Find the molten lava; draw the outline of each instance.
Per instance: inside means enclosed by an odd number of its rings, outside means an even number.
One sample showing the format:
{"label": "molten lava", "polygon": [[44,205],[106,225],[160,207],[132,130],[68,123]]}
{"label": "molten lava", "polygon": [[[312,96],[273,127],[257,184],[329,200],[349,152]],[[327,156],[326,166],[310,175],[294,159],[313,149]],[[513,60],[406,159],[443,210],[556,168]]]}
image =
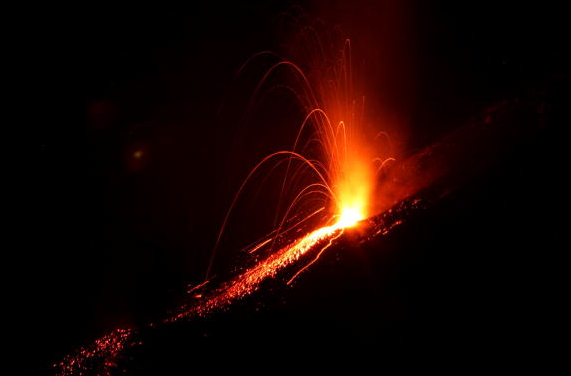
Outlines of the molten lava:
{"label": "molten lava", "polygon": [[[348,227],[352,227],[359,221],[375,214],[376,204],[372,202],[373,192],[376,188],[378,172],[386,163],[395,159],[376,144],[377,138],[365,127],[364,100],[356,99],[351,66],[351,45],[348,39],[331,56],[311,57],[308,62],[302,61],[300,65],[271,53],[260,53],[251,58],[248,63],[256,59],[268,58],[277,59],[267,70],[254,90],[246,118],[251,117],[250,108],[256,108],[258,98],[277,87],[285,88],[295,96],[305,116],[299,127],[291,149],[277,151],[268,155],[255,165],[243,181],[229,207],[221,226],[206,275],[210,278],[217,250],[221,244],[235,208],[248,189],[254,188],[256,179],[268,180],[270,173],[281,189],[276,200],[275,226],[271,233],[245,249],[250,253],[265,254],[271,259],[290,250],[292,254],[304,254],[305,250],[327,240],[326,248]],[[270,79],[281,71],[296,77],[292,82],[274,84]],[[302,228],[301,224],[310,219],[314,228]],[[296,234],[304,230],[307,235],[293,238],[294,229]],[[271,204],[256,206],[271,211]],[[274,269],[275,263],[263,264]],[[274,177],[281,173],[279,180]]]}
{"label": "molten lava", "polygon": [[363,215],[359,211],[359,210],[355,208],[346,208],[341,212],[339,220],[336,225],[342,228],[352,227],[360,220],[364,219]]}

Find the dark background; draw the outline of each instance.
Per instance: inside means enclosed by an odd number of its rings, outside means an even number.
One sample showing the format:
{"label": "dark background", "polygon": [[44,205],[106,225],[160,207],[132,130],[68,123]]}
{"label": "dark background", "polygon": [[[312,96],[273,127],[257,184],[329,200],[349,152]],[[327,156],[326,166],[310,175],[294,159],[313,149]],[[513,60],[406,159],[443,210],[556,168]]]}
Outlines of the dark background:
{"label": "dark background", "polygon": [[[32,83],[29,112],[32,150],[31,182],[26,201],[30,206],[23,245],[20,310],[27,344],[21,349],[33,368],[42,367],[114,328],[138,326],[161,316],[178,301],[187,283],[196,283],[203,278],[218,227],[239,178],[259,156],[254,152],[230,159],[236,123],[213,121],[236,70],[250,55],[265,49],[280,49],[281,39],[274,33],[276,16],[292,4],[268,1],[236,4],[232,2],[194,2],[187,8],[92,6],[27,10],[19,25],[30,35],[24,68]],[[310,272],[310,281],[286,292],[288,304],[268,304],[268,326],[286,319],[306,329],[320,322],[315,332],[295,331],[295,335],[308,338],[380,346],[405,354],[466,348],[468,354],[491,348],[499,359],[515,348],[536,354],[534,345],[555,341],[552,313],[556,311],[558,275],[555,266],[564,250],[560,203],[563,198],[563,126],[569,118],[567,85],[569,61],[564,11],[546,2],[530,5],[489,2],[416,2],[317,1],[301,4],[309,15],[341,28],[353,41],[357,72],[367,91],[372,115],[389,131],[403,154],[434,141],[485,109],[509,98],[530,97],[547,102],[551,112],[548,123],[535,138],[522,140],[487,173],[380,242],[361,249],[361,257],[345,255],[346,263],[334,262]],[[246,337],[248,332],[217,329],[220,343]],[[293,333],[283,330],[265,341],[292,340]],[[238,110],[242,103],[235,103],[229,112]],[[251,333],[266,333],[257,326]],[[254,318],[244,328],[256,326]]]}

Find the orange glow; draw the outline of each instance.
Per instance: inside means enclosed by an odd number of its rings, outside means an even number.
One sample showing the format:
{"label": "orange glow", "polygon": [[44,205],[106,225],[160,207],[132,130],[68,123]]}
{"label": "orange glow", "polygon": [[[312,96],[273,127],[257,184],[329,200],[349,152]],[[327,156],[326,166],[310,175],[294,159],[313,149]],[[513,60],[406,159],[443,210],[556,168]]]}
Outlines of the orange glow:
{"label": "orange glow", "polygon": [[336,225],[342,228],[353,227],[356,223],[362,219],[364,219],[362,215],[357,208],[345,208],[342,212],[339,219]]}

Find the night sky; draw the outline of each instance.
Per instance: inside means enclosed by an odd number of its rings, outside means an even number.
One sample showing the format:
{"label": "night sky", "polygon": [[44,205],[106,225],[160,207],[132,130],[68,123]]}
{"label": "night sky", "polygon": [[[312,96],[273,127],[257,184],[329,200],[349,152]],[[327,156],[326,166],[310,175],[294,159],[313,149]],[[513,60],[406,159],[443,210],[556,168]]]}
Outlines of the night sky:
{"label": "night sky", "polygon": [[[22,313],[22,355],[32,370],[43,369],[77,347],[90,343],[112,329],[141,326],[175,308],[187,285],[201,282],[224,213],[242,177],[264,155],[291,142],[291,134],[268,131],[248,135],[241,150],[231,152],[240,113],[246,103],[230,86],[235,72],[247,58],[262,50],[283,51],[288,36],[277,27],[276,17],[296,3],[283,1],[237,2],[194,2],[186,8],[90,5],[27,10],[19,25],[27,31],[25,70],[31,79],[31,100],[26,109],[28,139],[32,149],[25,203],[27,215],[20,259],[22,267],[17,288],[22,300],[15,308]],[[332,28],[339,27],[352,39],[355,73],[367,97],[369,116],[383,124],[402,156],[439,139],[489,108],[517,97],[546,104],[547,122],[532,138],[518,139],[517,132],[506,142],[513,145],[485,172],[430,209],[415,216],[387,238],[354,250],[349,246],[335,252],[296,289],[278,289],[266,298],[266,313],[259,318],[248,316],[249,302],[215,330],[214,342],[238,344],[237,338],[263,338],[266,342],[282,344],[299,340],[347,344],[389,351],[406,361],[424,355],[466,348],[464,355],[489,360],[540,356],[538,345],[553,346],[558,329],[555,318],[561,291],[561,259],[565,248],[563,224],[558,218],[564,210],[564,129],[569,123],[569,50],[567,13],[547,2],[528,5],[481,1],[458,2],[362,1],[310,1],[300,4],[308,15]],[[263,328],[286,320],[295,334],[283,328],[270,337]],[[216,121],[216,113],[228,92],[233,98]],[[241,323],[245,314],[243,329],[229,329],[231,322]]]}

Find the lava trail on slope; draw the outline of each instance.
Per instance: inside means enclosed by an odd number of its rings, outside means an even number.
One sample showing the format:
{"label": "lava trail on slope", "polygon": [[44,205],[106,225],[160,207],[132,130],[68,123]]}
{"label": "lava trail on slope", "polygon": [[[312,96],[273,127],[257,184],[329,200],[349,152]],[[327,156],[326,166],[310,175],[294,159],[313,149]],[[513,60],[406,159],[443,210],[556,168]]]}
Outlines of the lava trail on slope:
{"label": "lava trail on slope", "polygon": [[[381,189],[376,194],[380,207],[378,215],[364,220],[349,228],[333,228],[318,234],[308,242],[303,241],[307,236],[300,239],[289,239],[281,249],[258,261],[254,265],[239,271],[229,280],[219,282],[213,281],[193,291],[187,302],[161,322],[137,329],[124,329],[113,332],[66,358],[56,366],[56,373],[61,375],[84,374],[107,374],[136,373],[145,368],[153,351],[165,346],[170,350],[161,350],[163,354],[170,352],[181,355],[182,348],[177,350],[165,342],[169,336],[182,336],[175,333],[185,326],[184,334],[193,333],[187,341],[192,342],[192,336],[207,337],[222,316],[239,312],[247,316],[265,308],[264,300],[285,291],[290,295],[295,293],[297,281],[289,285],[289,281],[308,265],[318,258],[322,252],[338,252],[342,249],[353,250],[383,237],[416,213],[432,206],[443,197],[478,177],[501,156],[533,137],[543,125],[542,102],[535,99],[518,99],[513,101],[503,102],[475,117],[471,123],[446,136],[442,140],[392,164],[381,176]],[[276,333],[274,328],[267,328],[274,335],[285,334],[285,329]],[[223,325],[230,332],[237,330]],[[291,322],[284,328],[292,328]],[[298,276],[304,279],[305,273]]]}

